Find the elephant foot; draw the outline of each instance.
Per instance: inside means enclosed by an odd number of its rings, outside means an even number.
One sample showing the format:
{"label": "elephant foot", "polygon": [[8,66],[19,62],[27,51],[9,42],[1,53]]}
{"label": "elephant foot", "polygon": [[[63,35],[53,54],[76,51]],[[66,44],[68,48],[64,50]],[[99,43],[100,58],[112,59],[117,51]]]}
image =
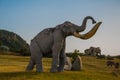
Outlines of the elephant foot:
{"label": "elephant foot", "polygon": [[43,72],[43,69],[39,67],[39,68],[36,69],[36,72]]}
{"label": "elephant foot", "polygon": [[26,71],[32,71],[34,67],[35,66],[32,66],[28,65],[26,69]]}
{"label": "elephant foot", "polygon": [[59,67],[58,68],[58,72],[63,72],[65,70],[63,68]]}
{"label": "elephant foot", "polygon": [[27,66],[26,71],[32,71],[32,69],[28,67]]}
{"label": "elephant foot", "polygon": [[57,72],[57,69],[52,69],[49,71],[53,73]]}
{"label": "elephant foot", "polygon": [[36,72],[43,72],[43,68],[42,63],[37,63],[36,66]]}
{"label": "elephant foot", "polygon": [[36,72],[43,72],[43,70],[36,70]]}
{"label": "elephant foot", "polygon": [[58,70],[58,72],[64,72],[64,70]]}

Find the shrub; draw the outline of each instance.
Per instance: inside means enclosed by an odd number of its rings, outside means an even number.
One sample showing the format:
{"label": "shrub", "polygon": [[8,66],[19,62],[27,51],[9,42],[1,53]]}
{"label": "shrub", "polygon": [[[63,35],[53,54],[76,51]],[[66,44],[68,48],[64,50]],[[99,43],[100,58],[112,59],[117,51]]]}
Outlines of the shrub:
{"label": "shrub", "polygon": [[114,57],[110,56],[109,54],[107,57],[107,60],[114,60]]}
{"label": "shrub", "polygon": [[114,57],[120,59],[120,55],[118,55],[116,56]]}
{"label": "shrub", "polygon": [[107,57],[104,55],[97,55],[97,58],[100,59],[105,59]]}

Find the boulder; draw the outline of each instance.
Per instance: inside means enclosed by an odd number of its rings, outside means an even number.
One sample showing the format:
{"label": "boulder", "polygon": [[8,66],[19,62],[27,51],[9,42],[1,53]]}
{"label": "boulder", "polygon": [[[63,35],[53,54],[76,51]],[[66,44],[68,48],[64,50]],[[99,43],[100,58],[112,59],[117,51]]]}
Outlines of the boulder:
{"label": "boulder", "polygon": [[68,57],[66,57],[65,66],[64,65],[64,70],[68,70],[67,71],[71,70],[72,66],[71,59]]}
{"label": "boulder", "polygon": [[80,56],[78,55],[74,62],[73,61],[72,70],[74,71],[78,71],[82,69],[82,61]]}

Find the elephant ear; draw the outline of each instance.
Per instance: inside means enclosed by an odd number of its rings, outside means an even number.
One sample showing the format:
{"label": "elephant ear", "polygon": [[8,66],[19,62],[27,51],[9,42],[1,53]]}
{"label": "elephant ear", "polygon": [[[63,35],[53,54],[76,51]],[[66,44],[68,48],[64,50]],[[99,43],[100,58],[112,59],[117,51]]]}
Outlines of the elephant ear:
{"label": "elephant ear", "polygon": [[94,34],[95,36],[95,34],[102,22],[98,22],[88,33],[84,34],[80,34],[76,32],[74,32],[74,36],[85,40],[91,38]]}

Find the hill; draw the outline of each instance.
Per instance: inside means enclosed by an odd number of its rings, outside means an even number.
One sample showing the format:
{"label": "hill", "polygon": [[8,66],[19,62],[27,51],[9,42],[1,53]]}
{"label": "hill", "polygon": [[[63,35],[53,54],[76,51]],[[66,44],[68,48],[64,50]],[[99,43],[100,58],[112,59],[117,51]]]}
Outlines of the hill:
{"label": "hill", "polygon": [[16,33],[5,30],[0,30],[0,46],[5,46],[9,48],[9,51],[14,52],[18,52],[25,53],[29,51],[28,46],[28,45],[24,39],[23,39],[17,34]]}
{"label": "hill", "polygon": [[[107,67],[105,63],[106,63],[106,59],[97,59],[96,57],[86,56],[80,56],[82,57],[83,67],[82,71],[68,71],[55,73],[51,73],[49,72],[51,65],[51,63],[52,59],[50,58],[43,58],[43,63],[44,71],[43,73],[39,73],[35,71],[35,68],[34,70],[30,72],[26,72],[25,69],[28,63],[29,59],[29,57],[16,56],[10,55],[0,55],[0,80],[120,80],[120,68],[117,70],[114,69],[114,67]],[[118,59],[113,60],[120,63],[120,60]]]}

